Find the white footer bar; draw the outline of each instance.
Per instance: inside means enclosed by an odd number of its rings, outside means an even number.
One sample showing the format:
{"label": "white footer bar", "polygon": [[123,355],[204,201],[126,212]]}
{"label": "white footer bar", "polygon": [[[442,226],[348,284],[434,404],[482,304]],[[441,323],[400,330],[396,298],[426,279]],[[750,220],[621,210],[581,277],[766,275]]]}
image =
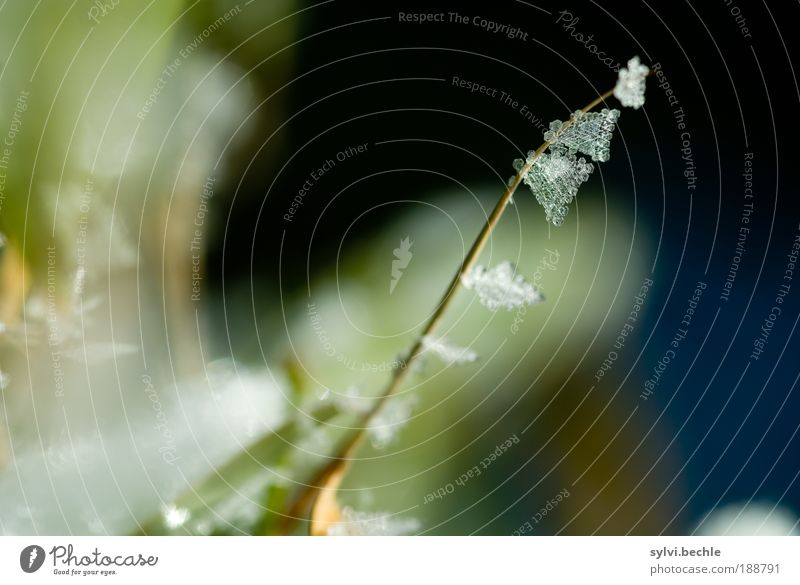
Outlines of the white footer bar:
{"label": "white footer bar", "polygon": [[492,583],[571,583],[586,582],[623,584],[712,583],[800,583],[800,539],[793,537],[639,537],[335,537],[317,538],[277,537],[0,537],[0,583],[163,583],[219,582],[228,585],[240,582],[286,583],[363,584]]}

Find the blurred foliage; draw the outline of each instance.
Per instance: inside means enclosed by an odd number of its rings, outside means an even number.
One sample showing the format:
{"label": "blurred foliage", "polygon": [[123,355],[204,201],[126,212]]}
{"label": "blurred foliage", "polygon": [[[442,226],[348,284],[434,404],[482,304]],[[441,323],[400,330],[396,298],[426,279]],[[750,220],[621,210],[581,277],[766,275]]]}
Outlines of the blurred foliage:
{"label": "blurred foliage", "polygon": [[[499,490],[533,487],[526,501],[546,500],[565,486],[569,470],[588,469],[580,489],[592,490],[605,482],[628,458],[625,440],[611,441],[625,420],[620,409],[598,418],[610,405],[592,387],[594,368],[583,364],[603,361],[594,349],[587,356],[587,336],[599,335],[590,345],[608,349],[617,333],[603,322],[621,323],[630,309],[629,302],[645,274],[638,251],[631,249],[632,228],[621,216],[604,208],[588,190],[575,208],[575,220],[559,229],[549,229],[532,198],[522,192],[494,235],[482,262],[513,259],[521,272],[538,281],[548,301],[529,308],[522,314],[486,311],[469,291],[461,292],[442,329],[450,340],[477,350],[482,359],[476,364],[447,368],[429,358],[396,400],[415,399],[414,415],[396,429],[396,438],[387,446],[371,447],[362,452],[342,490],[342,502],[358,509],[405,510],[412,517],[424,511],[424,527],[436,532],[457,533],[474,528],[480,516],[496,508],[469,510],[469,518],[459,518],[471,491],[419,510],[425,494],[451,482],[501,442],[531,425],[519,448],[491,472]],[[254,525],[269,533],[280,523],[280,512],[241,487],[261,474],[265,480],[255,492],[290,502],[334,449],[357,410],[349,390],[355,386],[364,400],[377,395],[388,377],[387,369],[413,341],[413,330],[429,315],[464,251],[461,243],[477,232],[499,186],[480,188],[480,198],[466,202],[458,193],[434,198],[439,213],[430,215],[424,207],[400,215],[373,241],[342,242],[341,262],[309,284],[310,295],[283,306],[276,299],[262,323],[271,345],[267,356],[274,364],[282,360],[290,374],[290,416],[295,422],[230,462],[175,501],[196,519],[171,530],[160,517],[145,526],[148,533],[203,532],[219,509],[236,509],[242,497],[261,506],[261,513],[232,528],[227,516],[214,524],[216,534],[252,530]],[[407,234],[413,241],[414,257],[394,293],[389,292],[392,250]],[[590,508],[600,513],[629,497],[629,483],[622,477]],[[489,532],[510,533],[521,513],[499,519]],[[558,511],[556,517],[578,516],[576,497]],[[589,514],[573,528],[578,533],[597,523],[597,514]],[[642,523],[641,532],[652,531],[663,520],[656,515]],[[553,475],[560,449],[575,451]],[[284,340],[274,324],[286,319],[289,333]],[[627,505],[638,510],[648,503],[641,495]],[[642,465],[652,455],[645,448],[637,458]],[[654,487],[661,479],[660,471],[652,476]],[[612,533],[624,523],[607,526]]]}
{"label": "blurred foliage", "polygon": [[[29,94],[9,166],[0,226],[9,243],[3,251],[2,371],[9,381],[3,393],[5,467],[0,473],[0,530],[6,533],[272,534],[284,531],[286,508],[354,426],[361,402],[370,403],[429,315],[505,184],[501,181],[467,192],[424,192],[417,207],[375,209],[362,219],[385,227],[366,238],[343,235],[335,263],[312,275],[307,290],[259,299],[259,339],[244,365],[233,355],[212,355],[205,341],[236,344],[237,326],[214,329],[224,310],[210,302],[191,304],[194,229],[207,183],[235,185],[244,164],[236,155],[252,150],[284,120],[287,96],[279,90],[292,75],[293,46],[299,27],[292,0],[254,3],[231,15],[235,26],[214,25],[219,16],[239,9],[234,2],[123,2],[92,22],[90,0],[70,4],[53,1],[5,3],[0,21],[0,129],[7,128],[21,91]],[[647,445],[629,464],[625,447],[630,402],[608,409],[613,398],[591,389],[594,370],[613,341],[646,272],[647,244],[636,239],[632,212],[609,204],[590,188],[582,192],[564,228],[550,228],[529,193],[520,191],[480,261],[489,266],[508,259],[541,287],[548,301],[521,313],[488,313],[468,291],[459,294],[442,334],[482,356],[476,364],[450,369],[428,360],[394,401],[415,405],[410,421],[389,421],[376,443],[365,448],[342,489],[343,504],[420,519],[424,530],[436,533],[509,533],[585,469],[577,490],[587,497],[567,499],[551,520],[576,518],[570,532],[593,530],[611,509],[622,507],[628,517],[640,517],[649,503],[640,495],[629,498],[635,478],[615,473],[650,457]],[[485,475],[452,498],[424,505],[424,496],[451,482],[515,433],[522,441]],[[390,295],[392,251],[408,236],[415,256]],[[214,200],[215,212],[202,227],[202,251],[220,239],[228,201]],[[659,508],[647,512],[637,531],[653,531],[664,521]],[[59,356],[65,391],[54,389],[54,351]],[[672,463],[666,459],[646,481],[656,486]],[[171,63],[171,69],[149,112],[143,109]],[[612,519],[603,530],[625,531],[631,523]],[[55,248],[54,273],[48,273],[48,247]],[[329,241],[312,241],[309,249],[331,248]],[[588,498],[592,503],[584,515],[578,506]],[[48,305],[51,280],[57,303]],[[185,57],[180,52],[193,43],[198,47]]]}
{"label": "blurred foliage", "polygon": [[[213,356],[197,354],[197,312],[190,302],[193,267],[204,262],[205,251],[223,217],[210,213],[212,195],[235,173],[228,164],[256,126],[269,132],[282,114],[281,98],[257,108],[252,79],[262,80],[258,94],[276,91],[289,75],[297,19],[290,18],[292,1],[253,4],[243,15],[243,5],[232,2],[106,3],[45,1],[3,3],[0,24],[0,135],[13,132],[13,144],[7,146],[0,218],[0,372],[2,376],[4,433],[0,434],[0,495],[7,504],[0,514],[0,525],[5,532],[127,532],[159,507],[161,501],[199,479],[241,447],[241,439],[273,424],[269,412],[247,421],[231,394],[229,373],[213,374]],[[254,397],[236,370],[238,397],[268,402],[272,378],[261,379]],[[192,425],[216,428],[217,437],[197,438]],[[180,470],[163,459],[173,449],[182,450]],[[261,35],[257,49],[235,50],[252,35]],[[259,65],[262,76],[247,76],[247,69]],[[214,390],[199,397],[198,383]],[[225,417],[238,417],[230,430]]]}

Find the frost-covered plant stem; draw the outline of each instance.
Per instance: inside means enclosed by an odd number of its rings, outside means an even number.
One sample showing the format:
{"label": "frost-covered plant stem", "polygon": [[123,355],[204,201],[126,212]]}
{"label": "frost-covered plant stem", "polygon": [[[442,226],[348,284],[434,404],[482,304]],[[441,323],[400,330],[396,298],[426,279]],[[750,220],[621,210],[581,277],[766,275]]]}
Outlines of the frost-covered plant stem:
{"label": "frost-covered plant stem", "polygon": [[[337,453],[309,484],[305,486],[287,515],[287,526],[303,518],[310,506],[310,534],[326,534],[328,528],[338,522],[338,506],[336,502],[336,494],[356,450],[361,446],[370,422],[388,399],[401,387],[415,361],[424,351],[423,338],[434,335],[451,303],[462,286],[462,277],[473,268],[517,189],[535,162],[552,143],[546,140],[525,162],[508,184],[445,292],[432,315],[408,352],[405,361],[405,368],[395,368],[387,385],[370,410],[362,416],[360,428],[341,445]],[[613,89],[598,97],[581,110],[585,114],[615,94]],[[562,131],[567,129],[573,122],[574,116],[562,125]]]}

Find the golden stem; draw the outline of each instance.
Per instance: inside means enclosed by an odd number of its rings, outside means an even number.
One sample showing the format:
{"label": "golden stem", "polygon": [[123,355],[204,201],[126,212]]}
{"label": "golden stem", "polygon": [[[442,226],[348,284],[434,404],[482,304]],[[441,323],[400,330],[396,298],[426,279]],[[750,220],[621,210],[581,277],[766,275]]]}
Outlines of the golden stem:
{"label": "golden stem", "polygon": [[[492,234],[517,188],[534,163],[552,143],[546,140],[527,160],[507,186],[456,273],[434,312],[407,354],[404,367],[395,369],[387,385],[372,407],[361,418],[360,427],[352,436],[347,438],[337,453],[303,490],[289,511],[284,524],[290,526],[292,522],[300,519],[305,509],[310,505],[311,534],[325,534],[328,528],[338,520],[338,508],[336,504],[336,493],[355,452],[363,441],[369,423],[389,397],[395,393],[404,381],[412,365],[421,352],[423,338],[435,332],[452,301],[462,285],[462,276],[471,270]],[[583,108],[582,112],[588,112],[614,94],[610,89]],[[572,125],[574,118],[572,117],[562,125],[562,131]]]}

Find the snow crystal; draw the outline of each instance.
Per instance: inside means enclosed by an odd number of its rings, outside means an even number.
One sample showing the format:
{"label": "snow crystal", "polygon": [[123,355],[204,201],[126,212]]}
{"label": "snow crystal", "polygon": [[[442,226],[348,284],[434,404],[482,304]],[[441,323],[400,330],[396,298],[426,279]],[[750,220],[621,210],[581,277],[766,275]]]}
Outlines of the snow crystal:
{"label": "snow crystal", "polygon": [[639,109],[645,102],[645,79],[649,72],[648,67],[641,64],[637,55],[628,61],[627,68],[624,67],[620,69],[617,83],[614,89],[614,95],[620,102],[624,106]]}
{"label": "snow crystal", "polygon": [[[523,179],[530,188],[539,203],[544,207],[547,220],[557,227],[562,224],[568,211],[568,206],[577,194],[580,185],[586,181],[593,170],[593,165],[582,158],[578,158],[565,147],[558,145],[552,145],[548,152],[537,158]],[[518,171],[525,165],[525,161],[518,159],[514,161],[514,166]]]}
{"label": "snow crystal", "polygon": [[331,396],[331,400],[334,406],[339,412],[346,413],[354,412],[357,413],[366,413],[371,409],[373,400],[371,397],[362,395],[361,390],[356,386],[350,386],[343,393],[334,392]]}
{"label": "snow crystal", "polygon": [[182,527],[190,517],[190,512],[186,509],[177,507],[173,504],[161,506],[161,512],[166,528],[173,530]]}
{"label": "snow crystal", "polygon": [[785,536],[798,535],[798,528],[799,521],[792,511],[782,506],[769,502],[748,502],[743,504],[737,503],[731,504],[712,510],[700,523],[694,533],[703,536]]}
{"label": "snow crystal", "polygon": [[423,336],[422,343],[424,351],[434,354],[447,364],[460,365],[473,362],[478,359],[478,355],[473,351],[468,348],[464,348],[453,344],[443,337],[438,339],[431,336]]}
{"label": "snow crystal", "polygon": [[416,402],[415,397],[408,394],[391,398],[381,409],[371,422],[368,431],[369,437],[374,448],[383,449],[395,440],[400,429],[411,418]]}
{"label": "snow crystal", "polygon": [[544,133],[545,140],[554,144],[558,144],[567,148],[572,155],[578,152],[588,155],[595,161],[604,162],[610,159],[610,144],[620,113],[617,109],[604,109],[599,112],[585,112],[578,110],[574,112],[568,125],[560,120],[553,121],[550,125],[550,130]]}
{"label": "snow crystal", "polygon": [[364,535],[377,536],[402,535],[417,532],[420,528],[420,523],[417,519],[411,518],[398,519],[385,512],[367,512],[357,511],[348,506],[342,509],[342,521],[334,525],[328,529],[328,534],[332,536],[360,536]]}
{"label": "snow crystal", "polygon": [[543,302],[543,297],[530,282],[526,281],[522,275],[515,273],[515,267],[510,262],[506,261],[490,269],[478,265],[462,276],[462,282],[467,289],[475,290],[481,303],[492,311],[502,308],[513,310],[525,305]]}

